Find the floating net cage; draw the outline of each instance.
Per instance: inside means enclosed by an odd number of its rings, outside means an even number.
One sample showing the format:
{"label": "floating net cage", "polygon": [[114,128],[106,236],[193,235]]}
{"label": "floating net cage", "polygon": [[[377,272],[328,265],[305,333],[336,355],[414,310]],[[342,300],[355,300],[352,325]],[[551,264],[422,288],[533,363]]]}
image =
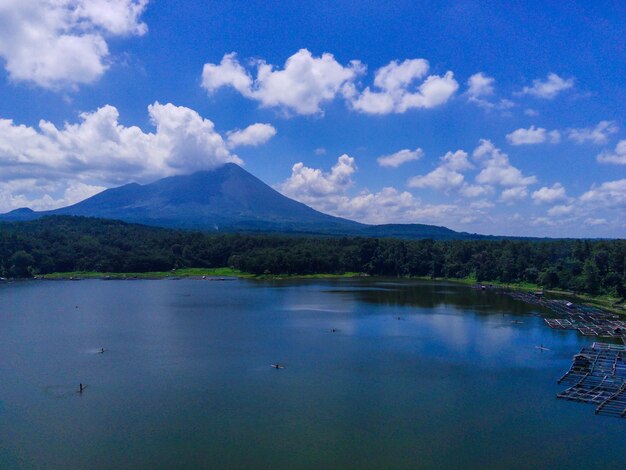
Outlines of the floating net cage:
{"label": "floating net cage", "polygon": [[543,318],[547,325],[554,329],[576,330],[586,336],[621,339],[626,345],[626,322],[621,316],[595,307],[576,304],[565,300],[546,299],[541,295],[523,292],[511,292],[510,296],[529,303],[542,306],[550,310],[557,318]]}
{"label": "floating net cage", "polygon": [[596,404],[595,413],[625,418],[626,414],[626,345],[596,343],[589,347],[583,347],[579,353],[574,356],[570,369],[557,382],[569,385],[567,389],[557,395],[557,398]]}

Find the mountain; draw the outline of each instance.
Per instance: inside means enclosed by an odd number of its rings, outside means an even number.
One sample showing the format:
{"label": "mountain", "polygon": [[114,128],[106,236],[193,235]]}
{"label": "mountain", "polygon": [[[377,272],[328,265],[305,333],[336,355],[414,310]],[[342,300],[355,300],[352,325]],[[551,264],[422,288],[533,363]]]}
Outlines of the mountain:
{"label": "mountain", "polygon": [[378,237],[457,239],[478,238],[482,236],[456,232],[444,227],[417,224],[369,225],[325,214],[284,196],[236,164],[230,163],[214,170],[198,172],[190,175],[167,177],[146,185],[134,183],[106,190],[76,204],[55,210],[36,212],[26,208],[18,209],[0,216],[0,220],[13,221],[32,220],[43,216],[62,215],[87,216],[165,227],[226,232],[239,231],[342,235],[357,235]]}

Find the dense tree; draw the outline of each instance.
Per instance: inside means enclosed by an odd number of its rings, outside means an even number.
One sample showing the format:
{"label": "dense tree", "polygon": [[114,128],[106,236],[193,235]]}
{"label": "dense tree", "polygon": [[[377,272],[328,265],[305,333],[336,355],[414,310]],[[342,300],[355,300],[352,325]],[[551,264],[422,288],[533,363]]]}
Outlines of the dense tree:
{"label": "dense tree", "polygon": [[0,276],[25,277],[40,274],[77,271],[126,272],[166,271],[186,267],[212,268],[228,266],[256,274],[300,274],[356,272],[388,276],[419,276],[461,278],[472,276],[481,282],[531,282],[549,288],[560,288],[597,294],[606,293],[623,297],[625,293],[626,240],[451,240],[447,241],[383,239],[355,237],[310,237],[279,235],[213,234],[163,229],[101,219],[56,216],[30,222],[0,223]]}

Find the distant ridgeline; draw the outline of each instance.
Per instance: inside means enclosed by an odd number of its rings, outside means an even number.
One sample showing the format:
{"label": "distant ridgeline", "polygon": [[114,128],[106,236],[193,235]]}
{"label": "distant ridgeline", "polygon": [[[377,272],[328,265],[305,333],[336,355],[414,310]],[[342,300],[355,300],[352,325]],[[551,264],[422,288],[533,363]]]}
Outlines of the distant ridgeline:
{"label": "distant ridgeline", "polygon": [[340,237],[317,237],[274,235],[211,234],[144,226],[109,220],[82,217],[52,216],[26,222],[0,222],[0,277],[25,277],[56,272],[90,271],[103,272],[134,272],[167,271],[175,268],[192,267],[203,268],[230,267],[254,274],[303,274],[356,272],[388,276],[421,276],[455,278],[474,276],[478,281],[525,282],[595,294],[606,293],[625,297],[626,240],[547,240],[403,240],[387,238]]}
{"label": "distant ridgeline", "polygon": [[369,225],[323,213],[281,194],[236,164],[229,163],[210,171],[202,171],[187,175],[170,176],[145,185],[134,183],[106,190],[73,205],[43,212],[36,212],[27,208],[18,209],[5,214],[0,214],[0,221],[28,221],[51,215],[66,215],[105,218],[160,227],[198,230],[223,233],[242,232],[379,237],[451,239],[479,239],[489,238],[482,235],[459,232],[444,227],[421,224],[401,224]]}

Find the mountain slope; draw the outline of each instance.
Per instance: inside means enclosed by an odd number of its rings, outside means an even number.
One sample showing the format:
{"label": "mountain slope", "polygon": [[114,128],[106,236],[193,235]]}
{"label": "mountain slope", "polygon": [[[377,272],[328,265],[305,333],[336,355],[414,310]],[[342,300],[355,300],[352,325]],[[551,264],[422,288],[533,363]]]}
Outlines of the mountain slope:
{"label": "mountain slope", "polygon": [[372,226],[325,214],[282,195],[237,165],[230,163],[212,171],[197,172],[191,175],[168,177],[146,185],[134,183],[106,190],[74,205],[50,211],[36,212],[26,209],[19,209],[0,216],[0,220],[31,220],[46,215],[68,215],[96,217],[157,226],[216,231],[296,232],[314,234],[375,236],[382,237],[451,239],[456,238],[479,238],[469,234],[455,232],[447,228],[425,225],[390,225]]}

